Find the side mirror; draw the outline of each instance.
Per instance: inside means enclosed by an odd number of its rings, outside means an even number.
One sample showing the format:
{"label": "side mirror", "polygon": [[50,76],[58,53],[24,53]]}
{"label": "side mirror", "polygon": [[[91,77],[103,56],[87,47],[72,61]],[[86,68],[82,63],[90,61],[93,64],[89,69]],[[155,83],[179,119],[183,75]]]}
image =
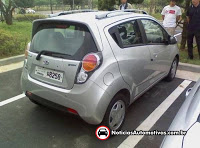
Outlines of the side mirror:
{"label": "side mirror", "polygon": [[169,44],[177,44],[177,40],[176,37],[172,36],[170,36],[169,39]]}

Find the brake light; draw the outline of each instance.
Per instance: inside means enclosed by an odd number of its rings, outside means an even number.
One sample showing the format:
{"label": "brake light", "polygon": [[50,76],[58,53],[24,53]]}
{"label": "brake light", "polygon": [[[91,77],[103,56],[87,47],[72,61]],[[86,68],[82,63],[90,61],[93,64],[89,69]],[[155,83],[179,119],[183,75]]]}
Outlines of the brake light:
{"label": "brake light", "polygon": [[68,25],[57,25],[56,28],[58,28],[65,29],[71,27]]}
{"label": "brake light", "polygon": [[94,54],[90,54],[86,55],[83,59],[82,63],[82,67],[85,72],[90,72],[94,70],[98,67],[100,61],[98,55]]}
{"label": "brake light", "polygon": [[25,58],[26,60],[28,56],[28,52],[30,48],[30,41],[27,45],[26,49],[25,50]]}

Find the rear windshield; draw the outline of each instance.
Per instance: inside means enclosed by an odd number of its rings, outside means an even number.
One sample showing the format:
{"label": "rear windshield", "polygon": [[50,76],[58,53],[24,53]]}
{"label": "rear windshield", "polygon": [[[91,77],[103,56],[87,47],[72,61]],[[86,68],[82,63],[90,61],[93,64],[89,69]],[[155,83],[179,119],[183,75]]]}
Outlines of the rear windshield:
{"label": "rear windshield", "polygon": [[81,24],[61,23],[56,23],[58,24],[53,23],[55,24],[43,24],[38,27],[36,32],[33,37],[31,45],[30,51],[37,53],[38,53],[44,50],[54,52],[54,53],[55,54],[50,54],[49,52],[45,55],[54,56],[58,56],[55,52],[59,54],[59,58],[60,57],[67,59],[82,60],[83,57],[87,54],[91,52],[97,52],[97,48],[91,34],[86,26]]}

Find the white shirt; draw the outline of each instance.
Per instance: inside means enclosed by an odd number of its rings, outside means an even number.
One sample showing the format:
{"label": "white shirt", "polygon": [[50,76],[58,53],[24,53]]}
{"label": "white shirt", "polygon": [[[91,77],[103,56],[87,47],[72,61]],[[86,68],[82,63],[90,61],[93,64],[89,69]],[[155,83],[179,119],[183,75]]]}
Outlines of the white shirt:
{"label": "white shirt", "polygon": [[177,16],[178,16],[182,15],[181,8],[175,5],[176,6],[172,7],[169,5],[165,7],[164,7],[161,14],[165,16],[163,23],[164,27],[176,27],[176,20]]}
{"label": "white shirt", "polygon": [[121,10],[125,10],[125,8],[126,4],[122,4]]}

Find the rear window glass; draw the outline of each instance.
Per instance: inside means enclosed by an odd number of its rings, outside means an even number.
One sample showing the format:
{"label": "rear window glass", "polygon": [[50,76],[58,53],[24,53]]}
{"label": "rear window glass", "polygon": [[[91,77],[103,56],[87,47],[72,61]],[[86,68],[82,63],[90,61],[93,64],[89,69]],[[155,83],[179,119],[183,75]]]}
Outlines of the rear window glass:
{"label": "rear window glass", "polygon": [[[91,52],[97,52],[97,48],[94,41],[92,36],[88,29],[85,25],[79,24],[61,23],[57,23],[59,24],[43,24],[38,27],[36,32],[33,37],[30,51],[38,53],[44,50],[59,53],[59,57],[61,57],[67,59],[82,60],[83,57],[87,54]],[[49,56],[53,56],[56,54],[49,54],[48,52]]]}

